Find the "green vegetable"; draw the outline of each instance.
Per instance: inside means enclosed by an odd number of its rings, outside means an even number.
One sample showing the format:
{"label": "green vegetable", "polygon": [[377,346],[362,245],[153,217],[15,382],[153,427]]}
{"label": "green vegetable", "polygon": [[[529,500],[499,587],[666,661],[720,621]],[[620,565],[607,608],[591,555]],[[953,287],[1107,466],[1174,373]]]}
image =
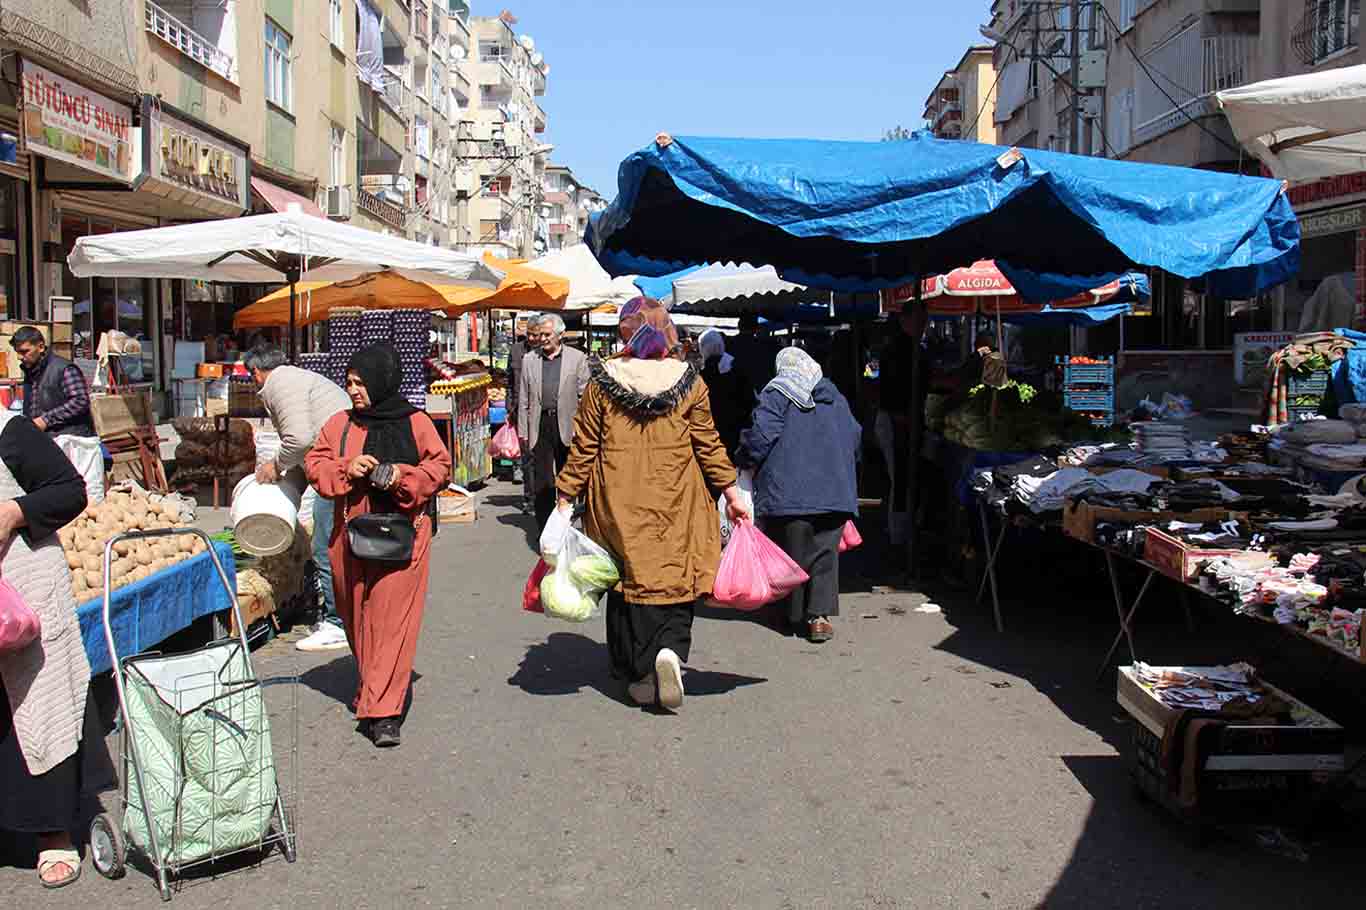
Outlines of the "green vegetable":
{"label": "green vegetable", "polygon": [[601,591],[614,587],[620,580],[619,572],[611,559],[600,555],[587,555],[578,557],[572,561],[569,568],[572,578],[586,588]]}
{"label": "green vegetable", "polygon": [[545,575],[540,584],[541,602],[545,613],[549,616],[571,622],[583,622],[592,618],[596,610],[598,599],[582,594],[567,576],[558,572]]}

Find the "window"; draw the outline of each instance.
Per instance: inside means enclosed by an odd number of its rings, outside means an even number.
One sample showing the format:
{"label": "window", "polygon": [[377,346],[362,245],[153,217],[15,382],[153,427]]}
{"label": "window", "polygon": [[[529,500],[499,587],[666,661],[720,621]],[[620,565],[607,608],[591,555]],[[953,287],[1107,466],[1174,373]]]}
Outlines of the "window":
{"label": "window", "polygon": [[1356,45],[1360,10],[1360,0],[1314,0],[1314,56],[1316,61]]}
{"label": "window", "polygon": [[492,61],[504,59],[510,55],[507,49],[502,45],[497,42],[487,41],[479,41],[479,57],[480,61]]}
{"label": "window", "polygon": [[289,36],[268,18],[265,22],[265,52],[264,57],[266,96],[267,100],[285,110],[292,112],[292,77],[291,40]]}
{"label": "window", "polygon": [[344,47],[343,0],[329,0],[329,34],[332,45],[339,48]]}
{"label": "window", "polygon": [[347,177],[344,151],[345,143],[345,133],[342,127],[332,125],[330,132],[330,186],[342,186],[347,184]]}

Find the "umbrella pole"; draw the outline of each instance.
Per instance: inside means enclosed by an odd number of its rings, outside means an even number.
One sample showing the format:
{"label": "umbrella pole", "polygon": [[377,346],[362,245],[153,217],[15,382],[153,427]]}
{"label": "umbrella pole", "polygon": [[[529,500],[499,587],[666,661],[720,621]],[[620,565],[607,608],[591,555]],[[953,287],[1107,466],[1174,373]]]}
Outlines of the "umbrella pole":
{"label": "umbrella pole", "polygon": [[[906,478],[905,497],[908,533],[906,545],[906,567],[910,578],[916,577],[919,533],[916,519],[920,497],[920,453],[923,445],[924,413],[928,390],[923,373],[925,353],[922,349],[922,340],[924,333],[922,328],[912,347],[912,375],[910,408],[905,460],[906,470],[902,473]],[[914,282],[915,295],[913,305],[918,309],[924,306],[922,291],[921,277],[917,275]]]}
{"label": "umbrella pole", "polygon": [[297,291],[296,287],[300,274],[298,269],[291,269],[285,274],[290,286],[290,295],[288,329],[288,347],[289,359],[292,364],[296,361],[296,309]]}

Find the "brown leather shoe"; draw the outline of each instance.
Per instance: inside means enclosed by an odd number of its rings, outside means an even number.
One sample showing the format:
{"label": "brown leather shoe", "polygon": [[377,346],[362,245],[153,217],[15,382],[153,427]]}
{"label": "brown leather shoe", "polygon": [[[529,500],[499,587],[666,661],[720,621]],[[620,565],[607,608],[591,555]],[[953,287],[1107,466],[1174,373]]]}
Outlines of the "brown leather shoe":
{"label": "brown leather shoe", "polygon": [[808,620],[807,627],[808,639],[813,643],[822,643],[833,639],[833,626],[827,617],[815,617]]}

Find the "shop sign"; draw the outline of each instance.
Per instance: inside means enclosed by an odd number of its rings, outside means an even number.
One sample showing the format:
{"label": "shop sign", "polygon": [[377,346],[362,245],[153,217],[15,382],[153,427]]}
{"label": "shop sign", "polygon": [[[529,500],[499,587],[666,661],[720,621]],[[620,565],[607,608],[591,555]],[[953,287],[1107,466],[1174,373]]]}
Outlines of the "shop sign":
{"label": "shop sign", "polygon": [[150,170],[155,177],[189,190],[246,208],[246,154],[241,150],[154,105],[147,120],[148,146],[151,152]]}
{"label": "shop sign", "polygon": [[132,109],[26,60],[22,64],[24,144],[27,150],[126,183],[132,183],[134,176]]}
{"label": "shop sign", "polygon": [[1234,383],[1239,389],[1259,391],[1264,387],[1269,359],[1273,353],[1291,343],[1295,333],[1285,332],[1251,332],[1234,334]]}
{"label": "shop sign", "polygon": [[1323,201],[1362,193],[1366,193],[1366,171],[1325,178],[1314,182],[1291,187],[1287,193],[1292,206],[1301,206]]}
{"label": "shop sign", "polygon": [[1358,205],[1310,215],[1304,215],[1299,217],[1301,236],[1304,239],[1358,230],[1366,227],[1366,205]]}

